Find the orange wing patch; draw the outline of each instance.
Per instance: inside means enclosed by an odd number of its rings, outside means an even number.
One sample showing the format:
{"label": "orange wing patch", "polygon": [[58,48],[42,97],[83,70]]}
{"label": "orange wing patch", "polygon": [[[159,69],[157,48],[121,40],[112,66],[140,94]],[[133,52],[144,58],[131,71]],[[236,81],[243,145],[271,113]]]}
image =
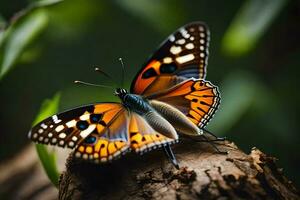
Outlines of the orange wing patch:
{"label": "orange wing patch", "polygon": [[95,134],[89,136],[88,140],[79,145],[75,151],[75,156],[78,157],[91,160],[97,163],[102,162],[106,162],[114,159],[119,157],[123,154],[124,154],[128,151],[130,146],[129,145],[127,141],[121,140],[116,140],[112,141],[106,138],[99,137],[99,135]]}
{"label": "orange wing patch", "polygon": [[192,88],[192,92],[185,96],[186,99],[190,100],[190,108],[188,115],[187,115],[192,122],[199,125],[200,128],[203,128],[208,122],[215,112],[219,104],[220,100],[219,93],[216,87],[215,87],[209,82],[198,81],[193,84]]}
{"label": "orange wing patch", "polygon": [[140,153],[154,149],[163,145],[175,143],[176,141],[173,139],[167,137],[157,132],[147,123],[145,119],[137,114],[133,113],[132,114],[131,119],[129,127],[130,139],[130,143],[131,147],[135,152]]}
{"label": "orange wing patch", "polygon": [[147,97],[149,99],[153,99],[161,101],[169,104],[180,110],[182,112],[195,124],[201,128],[205,127],[216,111],[220,102],[220,95],[217,87],[213,85],[209,82],[204,80],[190,79],[185,81],[166,91],[152,95]]}
{"label": "orange wing patch", "polygon": [[124,154],[130,150],[128,131],[129,119],[129,114],[127,110],[121,105],[120,109],[108,109],[104,114],[101,122],[97,124],[97,129],[82,142],[80,144],[75,151],[75,156],[84,159],[88,159],[97,163],[110,161]]}
{"label": "orange wing patch", "polygon": [[138,94],[142,94],[147,87],[155,80],[160,73],[159,70],[159,68],[161,64],[159,61],[153,60],[146,66],[138,76],[137,78],[137,82],[139,82],[139,84],[134,85],[134,91]]}

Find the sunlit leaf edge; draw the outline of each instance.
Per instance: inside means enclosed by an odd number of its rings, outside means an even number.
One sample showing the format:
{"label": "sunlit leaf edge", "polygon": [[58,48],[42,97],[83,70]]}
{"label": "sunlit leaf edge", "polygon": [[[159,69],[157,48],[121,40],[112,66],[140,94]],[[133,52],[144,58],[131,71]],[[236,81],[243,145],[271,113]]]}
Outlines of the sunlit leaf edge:
{"label": "sunlit leaf edge", "polygon": [[[58,185],[59,175],[60,177],[59,171],[57,167],[56,160],[56,156],[55,152],[49,152],[46,147],[45,145],[37,144],[35,145],[38,156],[45,171],[50,181],[57,187]],[[33,123],[33,125],[37,124],[40,121],[56,113],[58,110],[60,99],[61,96],[59,92],[51,99],[48,99],[44,101],[37,116],[36,117]]]}

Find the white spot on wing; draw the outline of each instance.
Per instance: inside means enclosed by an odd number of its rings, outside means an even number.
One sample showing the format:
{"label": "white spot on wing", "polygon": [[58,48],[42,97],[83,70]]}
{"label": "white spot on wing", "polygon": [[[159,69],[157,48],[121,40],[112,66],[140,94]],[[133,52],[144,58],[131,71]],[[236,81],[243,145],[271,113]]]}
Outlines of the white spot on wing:
{"label": "white spot on wing", "polygon": [[188,34],[187,30],[183,28],[179,30],[181,31],[180,32],[184,38],[189,38],[190,36],[190,34]]}
{"label": "white spot on wing", "polygon": [[56,137],[55,139],[54,137],[52,140],[52,143],[56,143],[57,141]]}
{"label": "white spot on wing", "polygon": [[165,57],[163,60],[164,63],[167,64],[171,63],[172,62],[172,58],[170,57]]}
{"label": "white spot on wing", "polygon": [[74,147],[74,144],[76,144],[72,141],[70,141],[68,145],[70,146],[68,147]]}
{"label": "white spot on wing", "polygon": [[68,128],[73,127],[76,125],[76,120],[72,120],[66,123],[67,127],[70,127]]}
{"label": "white spot on wing", "polygon": [[196,57],[192,54],[188,54],[177,58],[176,57],[176,61],[181,64],[192,60]]}
{"label": "white spot on wing", "polygon": [[82,158],[86,160],[87,158],[88,160],[88,155],[87,154],[83,154]]}
{"label": "white spot on wing", "polygon": [[194,48],[194,44],[193,43],[189,43],[184,46],[188,49],[193,49]]}
{"label": "white spot on wing", "polygon": [[82,138],[86,138],[96,127],[96,125],[94,124],[93,124],[89,125],[89,127],[85,130],[81,131],[80,135]]}
{"label": "white spot on wing", "polygon": [[60,122],[62,121],[59,119],[58,119],[57,115],[53,115],[55,116],[52,116],[52,118],[55,124],[59,123]]}
{"label": "white spot on wing", "polygon": [[85,114],[80,116],[80,120],[88,120],[90,115],[91,114]]}
{"label": "white spot on wing", "polygon": [[171,35],[169,38],[170,41],[173,42],[175,41],[175,39],[174,35]]}
{"label": "white spot on wing", "polygon": [[66,134],[64,133],[60,133],[59,136],[59,138],[64,139],[66,136]]}
{"label": "white spot on wing", "polygon": [[185,43],[185,39],[181,39],[176,42],[176,43],[181,45]]}
{"label": "white spot on wing", "polygon": [[170,49],[170,52],[173,54],[177,54],[181,52],[182,51],[181,47],[172,46]]}
{"label": "white spot on wing", "polygon": [[64,126],[62,125],[60,125],[54,129],[56,130],[54,131],[59,132],[64,129]]}
{"label": "white spot on wing", "polygon": [[80,152],[76,152],[75,155],[75,157],[80,158],[81,157],[81,153]]}
{"label": "white spot on wing", "polygon": [[45,129],[48,127],[46,124],[42,123],[41,126],[44,130]]}

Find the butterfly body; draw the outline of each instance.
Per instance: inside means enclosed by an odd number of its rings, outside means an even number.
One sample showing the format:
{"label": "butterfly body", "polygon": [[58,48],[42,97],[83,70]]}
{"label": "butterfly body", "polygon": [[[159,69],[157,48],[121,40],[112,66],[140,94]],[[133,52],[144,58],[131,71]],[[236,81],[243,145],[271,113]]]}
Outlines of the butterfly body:
{"label": "butterfly body", "polygon": [[135,112],[141,115],[144,115],[149,112],[153,111],[153,109],[148,102],[139,95],[133,94],[128,93],[126,89],[119,89],[119,88],[115,90],[115,95],[117,95],[121,100],[123,105],[130,110]]}
{"label": "butterfly body", "polygon": [[130,112],[133,112],[139,115],[144,118],[149,125],[156,131],[170,138],[174,139],[178,139],[178,136],[176,131],[174,127],[163,117],[154,109],[148,101],[141,96],[140,95],[132,94],[128,93],[126,89],[119,89],[119,88],[115,90],[115,95],[116,95],[121,99],[122,103],[126,109]]}
{"label": "butterfly body", "polygon": [[180,28],[167,38],[159,48],[149,59],[133,80],[129,92],[125,89],[117,88],[114,94],[120,98],[121,103],[109,102],[91,104],[66,111],[48,118],[35,125],[29,133],[29,138],[38,143],[55,145],[74,149],[75,156],[97,162],[106,162],[122,155],[131,150],[141,154],[145,152],[162,146],[176,167],[176,160],[169,146],[178,140],[178,133],[196,136],[203,134],[203,129],[215,113],[220,102],[220,95],[217,87],[205,80],[208,51],[209,32],[207,26],[201,22],[193,22]]}

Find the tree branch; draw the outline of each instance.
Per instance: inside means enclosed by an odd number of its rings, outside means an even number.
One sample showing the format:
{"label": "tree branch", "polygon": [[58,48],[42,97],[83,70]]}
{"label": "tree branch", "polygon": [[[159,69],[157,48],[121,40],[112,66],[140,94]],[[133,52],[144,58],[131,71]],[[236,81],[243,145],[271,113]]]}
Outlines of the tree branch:
{"label": "tree branch", "polygon": [[137,155],[133,153],[123,156],[121,159],[105,165],[98,165],[81,161],[70,156],[67,162],[67,169],[61,176],[59,187],[59,199],[63,200],[72,199],[165,199],[173,200],[180,199],[223,199],[265,199],[300,199],[299,193],[290,181],[283,175],[281,170],[276,167],[275,158],[268,156],[257,149],[253,148],[249,156],[237,148],[234,144],[227,141],[217,144],[218,148],[223,151],[229,151],[228,155],[217,154],[212,147],[206,143],[199,143],[191,141],[182,141],[173,147],[174,152],[179,162],[180,170],[176,170],[165,156],[162,149],[149,152],[142,156]]}

